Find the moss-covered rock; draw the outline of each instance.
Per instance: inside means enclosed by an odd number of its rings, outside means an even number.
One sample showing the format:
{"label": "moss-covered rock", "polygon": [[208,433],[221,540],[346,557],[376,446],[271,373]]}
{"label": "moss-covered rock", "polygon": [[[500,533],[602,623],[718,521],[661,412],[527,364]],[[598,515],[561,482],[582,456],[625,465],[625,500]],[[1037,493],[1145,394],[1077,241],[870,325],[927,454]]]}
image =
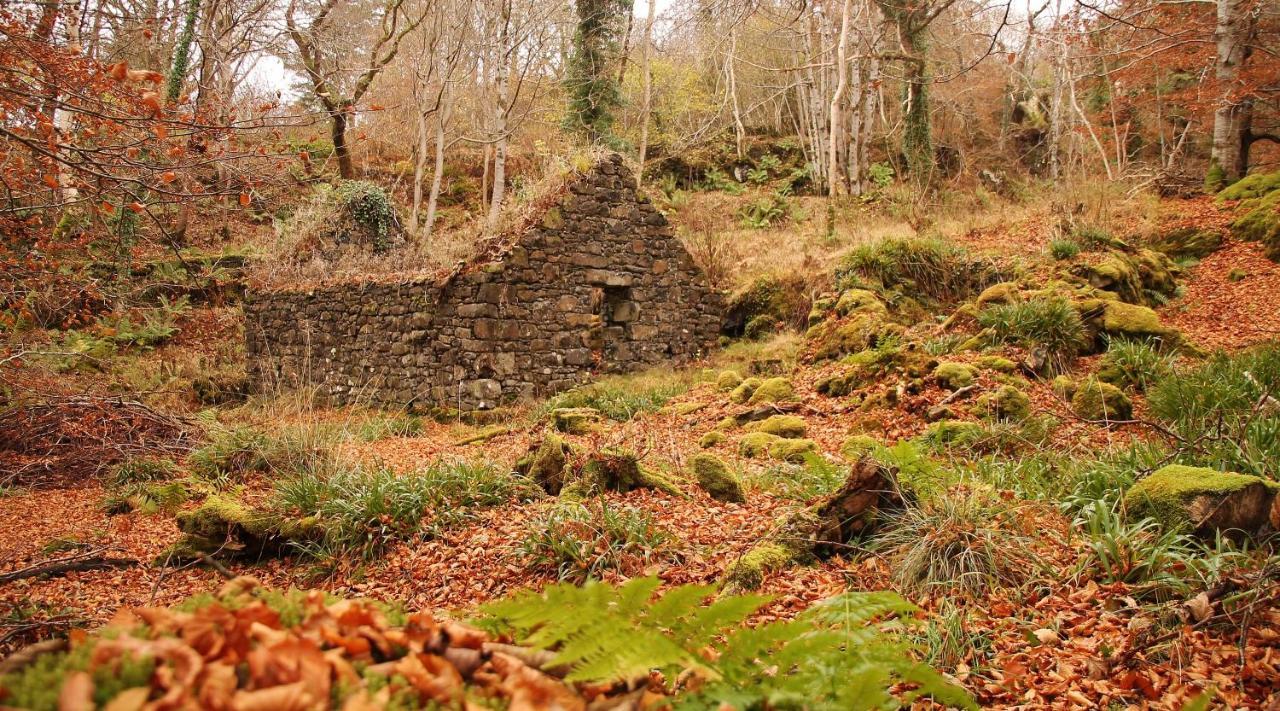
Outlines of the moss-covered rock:
{"label": "moss-covered rock", "polygon": [[840,445],[839,452],[842,457],[849,461],[858,461],[863,457],[873,453],[883,446],[879,441],[870,435],[862,434],[857,434],[849,437]]}
{"label": "moss-covered rock", "polygon": [[737,477],[721,459],[709,454],[699,454],[690,459],[690,466],[700,487],[704,490],[714,499],[725,502],[738,503],[744,502],[745,498],[741,484]]}
{"label": "moss-covered rock", "polygon": [[1175,258],[1182,258],[1189,257],[1201,259],[1221,248],[1223,244],[1223,235],[1218,230],[1205,228],[1191,227],[1185,227],[1172,230],[1156,237],[1150,244],[1153,249]]}
{"label": "moss-covered rock", "polygon": [[734,370],[724,370],[719,373],[716,380],[716,388],[721,391],[732,391],[743,383],[743,376]]}
{"label": "moss-covered rock", "polygon": [[830,374],[819,379],[815,383],[815,390],[820,394],[832,397],[843,397],[857,390],[863,383],[863,373],[862,369],[855,367],[836,373]]}
{"label": "moss-covered rock", "polygon": [[1010,420],[1015,421],[1025,419],[1030,413],[1030,399],[1023,391],[1011,385],[1003,385],[996,390],[985,394],[977,400],[976,405],[985,416],[998,420]]}
{"label": "moss-covered rock", "polygon": [[955,390],[973,384],[977,377],[977,370],[972,366],[960,363],[950,362],[944,362],[937,365],[931,374],[944,389]]}
{"label": "moss-covered rock", "polygon": [[1211,535],[1217,531],[1238,531],[1250,535],[1257,535],[1276,529],[1279,523],[1273,514],[1276,493],[1280,488],[1276,482],[1248,475],[1180,465],[1167,465],[1133,485],[1124,496],[1131,515],[1152,517],[1166,527],[1192,531],[1202,535]]}
{"label": "moss-covered rock", "polygon": [[751,377],[742,381],[730,392],[729,397],[730,401],[737,404],[743,404],[748,402],[758,388],[764,381],[759,378]]}
{"label": "moss-covered rock", "polygon": [[604,417],[600,411],[589,407],[577,407],[575,408],[557,408],[552,410],[550,414],[553,427],[557,430],[568,434],[581,435],[587,434],[598,430],[599,424],[603,421]]}
{"label": "moss-covered rock", "polygon": [[978,357],[974,362],[974,365],[981,369],[990,370],[1002,373],[1012,373],[1017,370],[1017,364],[1013,361],[1004,357],[992,355]]}
{"label": "moss-covered rock", "polygon": [[940,326],[944,331],[969,330],[976,330],[979,324],[978,319],[981,307],[971,302],[967,302],[957,307]]}
{"label": "moss-covered rock", "polygon": [[922,441],[934,449],[944,449],[955,446],[962,447],[970,447],[982,441],[987,435],[987,431],[980,423],[955,420],[945,420],[931,424],[921,435]]}
{"label": "moss-covered rock", "polygon": [[742,436],[739,440],[739,454],[744,457],[751,458],[764,458],[768,456],[770,447],[776,442],[783,440],[776,435],[763,432],[754,432]]}
{"label": "moss-covered rock", "polygon": [[1072,409],[1079,417],[1093,421],[1111,421],[1132,419],[1132,403],[1123,391],[1111,384],[1091,378],[1079,385],[1071,399]]}
{"label": "moss-covered rock", "polygon": [[1017,299],[1021,287],[1015,282],[1001,282],[988,287],[980,293],[976,300],[976,304],[980,309],[993,304],[1005,304]]}
{"label": "moss-covered rock", "polygon": [[1280,171],[1266,173],[1255,173],[1245,177],[1222,190],[1217,196],[1219,201],[1228,200],[1244,200],[1262,197],[1274,191],[1280,190]]}
{"label": "moss-covered rock", "polygon": [[794,399],[794,391],[791,383],[787,378],[775,377],[763,381],[753,392],[747,402],[749,404],[760,404],[790,401]]}
{"label": "moss-covered rock", "polygon": [[743,329],[743,337],[749,340],[764,340],[775,334],[779,331],[781,326],[779,321],[775,316],[768,314],[764,314],[751,318]]}
{"label": "moss-covered rock", "polygon": [[773,415],[764,420],[750,424],[747,429],[758,432],[764,432],[785,438],[802,438],[806,434],[807,426],[803,418],[792,415]]}
{"label": "moss-covered rock", "polygon": [[1059,397],[1068,401],[1074,396],[1078,388],[1078,386],[1074,379],[1066,375],[1059,375],[1052,380],[1051,387],[1052,391]]}
{"label": "moss-covered rock", "polygon": [[742,334],[752,320],[765,315],[772,317],[778,323],[799,326],[799,321],[810,311],[809,286],[803,275],[797,273],[782,275],[765,275],[757,278],[729,297],[724,321],[725,333],[732,335]]}
{"label": "moss-covered rock", "polygon": [[777,543],[767,542],[756,546],[732,564],[726,572],[726,584],[730,589],[741,590],[753,590],[758,589],[767,575],[785,568],[795,562],[795,553],[788,547]]}
{"label": "moss-covered rock", "polygon": [[901,334],[904,330],[901,325],[887,322],[881,315],[864,312],[857,312],[851,316],[841,320],[825,321],[807,331],[806,338],[811,342],[812,356],[814,360],[834,359],[848,354],[855,353],[874,347],[882,340],[888,336]]}
{"label": "moss-covered rock", "polygon": [[807,439],[780,439],[770,444],[768,451],[770,458],[791,463],[803,463],[807,456],[819,454],[819,450],[815,441]]}
{"label": "moss-covered rock", "polygon": [[1274,261],[1280,261],[1280,189],[1276,189],[1263,196],[1241,204],[1242,214],[1231,223],[1232,235],[1243,240],[1262,242],[1266,256]]}
{"label": "moss-covered rock", "polygon": [[725,441],[726,435],[722,432],[715,429],[704,434],[699,441],[699,446],[704,449],[712,447]]}
{"label": "moss-covered rock", "polygon": [[1156,312],[1147,307],[1114,300],[1094,299],[1081,301],[1078,305],[1087,324],[1099,333],[1134,340],[1158,339],[1167,344],[1181,344],[1181,336],[1177,330],[1163,324]]}
{"label": "moss-covered rock", "polygon": [[839,316],[847,316],[854,313],[862,313],[884,318],[888,313],[887,308],[875,292],[868,290],[855,288],[844,291],[836,302],[834,309]]}

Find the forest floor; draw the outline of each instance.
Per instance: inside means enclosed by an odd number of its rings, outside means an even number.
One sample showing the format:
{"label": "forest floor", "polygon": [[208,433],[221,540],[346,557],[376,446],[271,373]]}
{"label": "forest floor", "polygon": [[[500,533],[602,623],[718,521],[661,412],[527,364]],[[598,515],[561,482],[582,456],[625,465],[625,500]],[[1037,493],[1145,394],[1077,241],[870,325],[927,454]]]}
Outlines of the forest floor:
{"label": "forest floor", "polygon": [[[1144,601],[1138,585],[1099,582],[1083,563],[1091,556],[1090,540],[1053,501],[1026,499],[997,484],[1000,495],[1019,499],[1011,523],[1029,543],[1037,562],[1017,586],[997,587],[980,596],[926,592],[914,598],[926,611],[923,639],[937,666],[964,685],[983,705],[1028,708],[1180,708],[1207,687],[1217,690],[1218,702],[1233,708],[1275,708],[1280,702],[1280,609],[1262,605],[1243,620],[1170,622],[1186,600]],[[732,440],[703,449],[698,440],[738,409],[714,383],[717,373],[762,358],[787,362],[809,438],[832,457],[851,434],[870,433],[887,444],[918,436],[928,425],[924,413],[947,394],[934,384],[893,404],[871,409],[819,394],[816,386],[834,367],[806,362],[798,337],[785,335],[761,344],[739,345],[671,377],[689,383],[658,407],[584,435],[565,435],[584,452],[623,446],[678,481],[684,497],[648,490],[604,494],[605,506],[644,513],[664,535],[663,544],[600,572],[607,581],[654,574],[669,584],[719,582],[729,567],[814,495],[800,480],[804,468],[742,458]],[[112,487],[95,476],[53,487],[17,486],[0,490],[0,573],[15,571],[84,546],[144,564],[0,584],[0,645],[6,652],[50,630],[98,626],[123,607],[172,605],[223,584],[221,572],[206,566],[156,567],[149,565],[181,537],[173,515],[163,511],[108,514],[102,506]],[[401,601],[408,609],[439,609],[464,617],[479,604],[556,580],[557,569],[533,563],[523,543],[558,502],[544,499],[477,510],[432,537],[395,541],[373,560],[313,562],[294,557],[224,564],[273,587],[317,587],[338,595]],[[1280,266],[1265,259],[1255,245],[1228,240],[1223,248],[1184,270],[1180,294],[1158,311],[1200,348],[1236,350],[1274,339],[1280,330]],[[409,474],[430,462],[454,460],[508,466],[540,439],[543,404],[530,402],[509,413],[506,432],[474,444],[458,444],[490,426],[423,420],[412,436],[342,437],[342,454]],[[178,337],[129,363],[134,372],[115,375],[114,393],[134,397],[140,383],[158,384],[146,399],[156,409],[185,398],[157,372],[192,373],[235,356],[228,343],[239,339],[238,309],[197,307],[180,316]],[[789,567],[767,575],[760,590],[775,597],[758,619],[787,618],[818,600],[849,590],[894,589],[892,563],[875,551],[851,550],[813,565]],[[1044,449],[1067,454],[1115,451],[1152,435],[1139,423],[1106,428],[1077,418],[1046,379],[1027,384],[1033,411],[1058,418]],[[1033,257],[1048,249],[1050,215],[1032,211],[1005,222],[970,226],[954,239],[972,250],[1006,250]],[[350,434],[379,416],[357,408],[273,407],[251,403],[226,415],[234,421],[266,427],[327,424]],[[747,503],[717,502],[691,483],[689,458],[705,450],[717,454],[743,474]],[[1162,223],[1224,224],[1221,211],[1208,200],[1167,201],[1160,206]],[[32,374],[27,382],[69,393],[102,385],[103,373]],[[816,257],[792,256],[793,264],[831,263],[830,250],[814,237]],[[274,484],[267,476],[247,480],[241,494],[249,498]],[[990,391],[1003,381],[984,370],[977,385]],[[1007,346],[994,352],[1019,360],[1024,351]],[[1146,414],[1142,395],[1134,395],[1137,420]],[[955,354],[954,361],[973,362],[980,354]],[[1078,367],[1087,374],[1098,360],[1085,358]]]}

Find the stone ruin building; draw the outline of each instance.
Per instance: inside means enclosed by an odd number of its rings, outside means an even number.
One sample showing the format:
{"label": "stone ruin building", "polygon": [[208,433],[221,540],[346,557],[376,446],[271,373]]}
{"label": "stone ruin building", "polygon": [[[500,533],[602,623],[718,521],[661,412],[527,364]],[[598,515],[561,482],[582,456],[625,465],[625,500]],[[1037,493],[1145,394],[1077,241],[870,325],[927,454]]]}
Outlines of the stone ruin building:
{"label": "stone ruin building", "polygon": [[713,290],[661,213],[636,193],[633,175],[615,154],[569,182],[559,201],[473,259],[441,277],[416,277],[397,282],[381,279],[310,287],[252,291],[245,305],[247,370],[256,387],[312,385],[327,402],[368,404],[381,407],[485,409],[520,398],[546,396],[588,381],[595,374],[629,371],[669,361],[680,362],[706,355],[719,337],[723,307],[721,295]]}

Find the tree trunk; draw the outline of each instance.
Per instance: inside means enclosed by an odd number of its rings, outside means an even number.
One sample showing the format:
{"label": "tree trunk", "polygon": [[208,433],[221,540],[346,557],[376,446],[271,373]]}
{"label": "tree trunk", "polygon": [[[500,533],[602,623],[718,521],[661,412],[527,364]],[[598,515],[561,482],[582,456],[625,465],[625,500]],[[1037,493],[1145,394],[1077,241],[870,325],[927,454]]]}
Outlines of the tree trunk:
{"label": "tree trunk", "polygon": [[510,41],[510,21],[511,7],[509,2],[502,2],[501,9],[498,55],[496,59],[496,81],[497,99],[495,109],[495,130],[496,138],[493,171],[493,189],[486,224],[486,231],[491,234],[496,230],[505,194],[505,166],[508,144],[509,85],[511,73],[509,63],[512,59],[509,45]]}
{"label": "tree trunk", "polygon": [[843,125],[841,114],[842,103],[848,86],[848,66],[847,49],[850,19],[850,0],[845,0],[842,8],[840,32],[836,50],[837,75],[836,86],[829,107],[830,116],[829,121],[830,130],[828,152],[828,195],[835,198],[841,191],[842,185],[840,178],[839,162],[837,153]]}
{"label": "tree trunk", "polygon": [[656,0],[648,0],[647,15],[644,33],[644,45],[642,59],[643,101],[641,123],[641,135],[639,147],[638,166],[636,173],[636,184],[638,189],[642,186],[647,152],[652,96],[652,77],[651,70],[652,36],[656,10]]}
{"label": "tree trunk", "polygon": [[422,184],[425,176],[425,171],[429,138],[428,123],[429,112],[423,111],[422,106],[417,106],[415,111],[416,117],[417,141],[415,155],[411,214],[410,219],[411,228],[416,236],[421,225],[419,219],[423,196]]}
{"label": "tree trunk", "polygon": [[441,105],[437,113],[437,119],[435,153],[435,162],[432,183],[427,205],[427,210],[423,235],[424,240],[429,239],[432,234],[436,217],[439,196],[441,191],[444,168],[444,159],[446,147],[446,126],[451,112],[450,97],[441,97]]}
{"label": "tree trunk", "polygon": [[331,137],[335,156],[338,163],[340,177],[347,180],[355,179],[355,173],[346,139],[348,117],[345,107],[330,114],[331,118]]}
{"label": "tree trunk", "polygon": [[730,32],[730,47],[726,67],[728,86],[731,102],[735,133],[736,154],[739,159],[744,158],[744,149],[745,129],[741,114],[736,81],[735,60],[737,41],[737,32],[736,28]]}
{"label": "tree trunk", "polygon": [[1249,54],[1249,40],[1253,32],[1254,16],[1249,10],[1250,0],[1217,0],[1216,47],[1216,63],[1215,74],[1219,89],[1219,101],[1214,116],[1211,162],[1221,171],[1221,178],[1228,184],[1244,176],[1248,168],[1248,137],[1252,116],[1252,106],[1249,99],[1237,96],[1240,71]]}

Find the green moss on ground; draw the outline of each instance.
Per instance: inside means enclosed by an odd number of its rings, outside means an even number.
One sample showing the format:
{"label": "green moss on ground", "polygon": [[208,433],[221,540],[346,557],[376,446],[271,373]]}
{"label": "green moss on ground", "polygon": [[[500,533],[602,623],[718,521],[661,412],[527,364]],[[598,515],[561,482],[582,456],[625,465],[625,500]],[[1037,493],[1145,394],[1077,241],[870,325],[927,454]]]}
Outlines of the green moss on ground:
{"label": "green moss on ground", "polygon": [[751,377],[742,381],[730,392],[729,397],[730,401],[736,404],[744,404],[748,402],[764,381],[761,378]]}
{"label": "green moss on ground", "polygon": [[731,370],[724,370],[717,375],[716,384],[717,389],[723,391],[731,391],[738,387],[743,382],[743,378],[737,371]]}
{"label": "green moss on ground", "polygon": [[1011,385],[1004,385],[994,391],[985,394],[976,401],[977,408],[986,416],[998,420],[1015,421],[1025,419],[1030,413],[1030,398],[1019,389]]}
{"label": "green moss on ground", "polygon": [[1269,173],[1257,173],[1247,176],[1221,191],[1217,196],[1219,200],[1243,200],[1261,197],[1280,189],[1280,170]]}
{"label": "green moss on ground", "polygon": [[722,432],[715,429],[704,434],[699,441],[699,446],[704,449],[712,447],[725,441],[726,435]]}
{"label": "green moss on ground", "polygon": [[946,389],[955,390],[973,384],[977,377],[977,370],[972,366],[960,363],[950,362],[944,362],[937,365],[932,372],[933,377]]}
{"label": "green moss on ground", "polygon": [[724,502],[741,503],[745,501],[745,496],[740,481],[722,460],[710,454],[699,454],[690,459],[690,465],[699,486],[707,492],[713,499]]}
{"label": "green moss on ground", "polygon": [[807,426],[803,418],[792,415],[774,415],[764,420],[749,425],[748,429],[752,431],[769,433],[784,438],[801,438],[806,434]]}
{"label": "green moss on ground", "polygon": [[986,429],[979,423],[967,421],[949,420],[932,423],[921,435],[922,441],[934,449],[943,449],[953,446],[968,447],[982,441],[987,435]]}
{"label": "green moss on ground", "polygon": [[551,411],[551,421],[556,430],[569,434],[582,435],[597,431],[604,417],[600,411],[589,407],[576,407],[574,408],[557,408]]}
{"label": "green moss on ground", "polygon": [[780,377],[766,379],[756,388],[747,401],[748,404],[759,404],[781,402],[794,400],[794,391],[791,383],[788,379]]}
{"label": "green moss on ground", "polygon": [[754,432],[742,436],[739,440],[739,454],[744,457],[751,458],[762,458],[768,456],[770,447],[776,442],[783,439],[775,435],[763,432]]}
{"label": "green moss on ground", "polygon": [[726,573],[726,583],[731,589],[744,590],[753,590],[758,589],[767,575],[785,568],[795,562],[795,553],[787,547],[776,543],[769,542],[757,545],[730,566]]}
{"label": "green moss on ground", "polygon": [[990,355],[980,357],[974,361],[974,365],[981,369],[985,369],[1003,373],[1013,373],[1017,368],[1017,364],[1010,359],[999,356]]}
{"label": "green moss on ground", "polygon": [[873,453],[883,446],[880,442],[873,437],[863,434],[849,436],[841,445],[839,451],[842,457],[849,461],[856,461],[869,454]]}
{"label": "green moss on ground", "polygon": [[1082,418],[1093,421],[1111,421],[1132,419],[1132,403],[1122,390],[1109,383],[1103,382],[1094,378],[1090,378],[1078,386],[1071,400],[1073,412]]}

